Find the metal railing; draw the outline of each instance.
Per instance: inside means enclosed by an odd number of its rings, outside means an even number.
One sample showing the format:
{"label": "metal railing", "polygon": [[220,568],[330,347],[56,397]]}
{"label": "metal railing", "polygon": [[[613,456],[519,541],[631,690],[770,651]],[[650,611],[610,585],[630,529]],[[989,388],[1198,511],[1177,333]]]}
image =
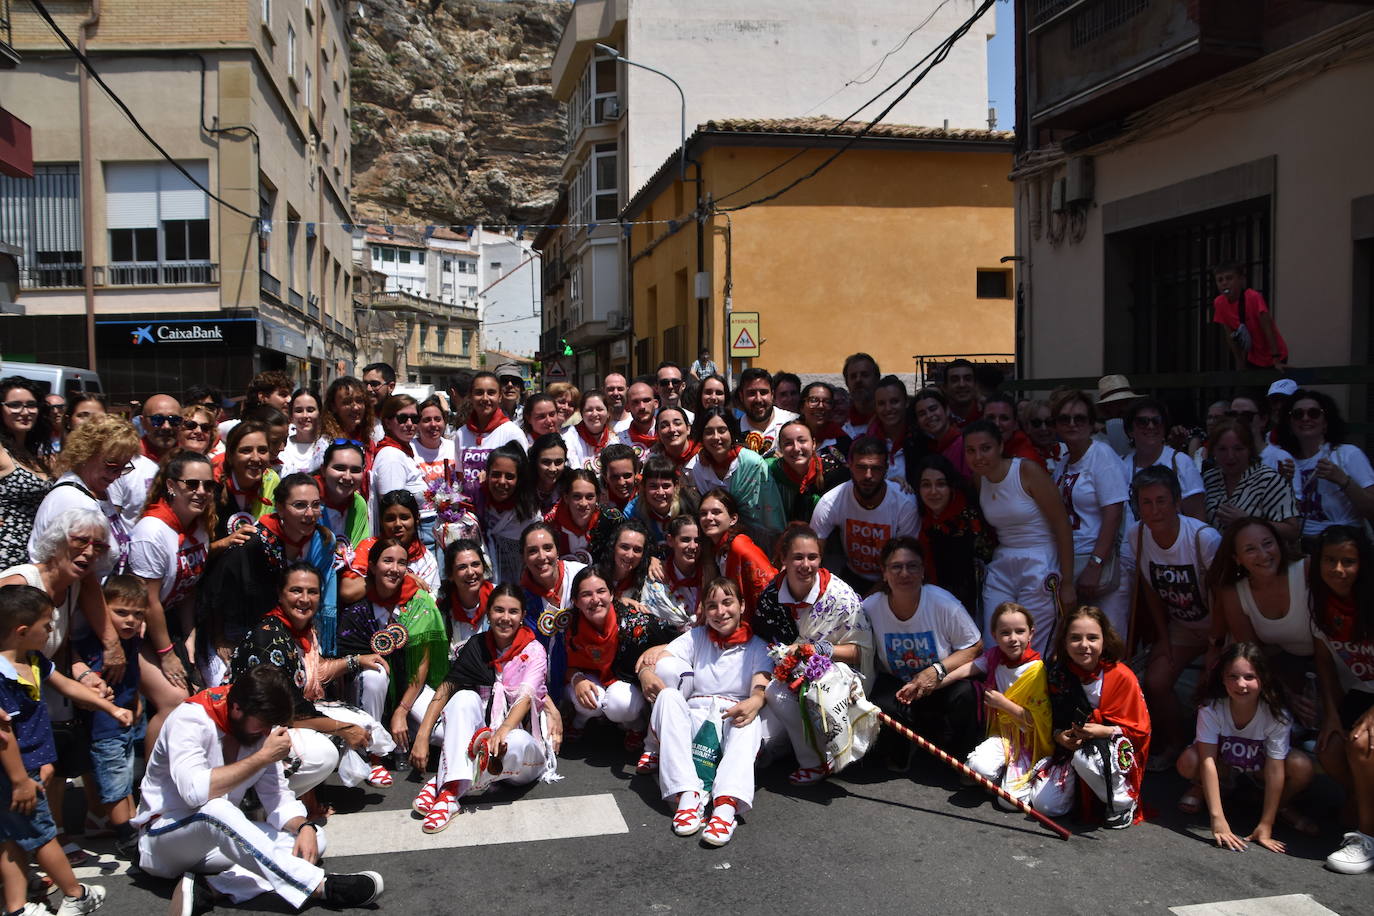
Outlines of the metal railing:
{"label": "metal railing", "polygon": [[218,282],[218,265],[210,262],[124,262],[110,264],[107,268],[108,283],[112,286],[169,286],[206,285]]}
{"label": "metal railing", "polygon": [[916,381],[918,388],[942,382],[944,372],[948,364],[956,359],[966,359],[977,367],[992,367],[1001,371],[1007,381],[1015,376],[1015,353],[948,353],[946,354],[920,354],[913,356],[916,366]]}
{"label": "metal railing", "polygon": [[84,264],[63,264],[32,267],[24,267],[20,269],[20,280],[21,288],[29,289],[44,288],[78,288],[84,286]]}
{"label": "metal railing", "polygon": [[459,355],[427,350],[419,353],[421,365],[439,368],[461,368],[464,358]]}
{"label": "metal railing", "polygon": [[305,304],[303,295],[294,289],[288,289],[288,299],[289,305],[299,311],[304,312],[304,308]]}
{"label": "metal railing", "polygon": [[281,281],[264,269],[260,269],[259,273],[260,279],[260,290],[279,300],[281,295],[282,286]]}

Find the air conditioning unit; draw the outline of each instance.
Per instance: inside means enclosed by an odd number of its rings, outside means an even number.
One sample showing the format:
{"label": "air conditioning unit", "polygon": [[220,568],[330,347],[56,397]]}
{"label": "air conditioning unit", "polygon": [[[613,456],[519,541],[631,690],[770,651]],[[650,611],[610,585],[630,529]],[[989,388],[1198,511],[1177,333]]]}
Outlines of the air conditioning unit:
{"label": "air conditioning unit", "polygon": [[617,120],[621,117],[623,112],[620,104],[618,95],[608,97],[603,101],[602,113],[603,119],[609,121]]}
{"label": "air conditioning unit", "polygon": [[310,294],[308,297],[308,302],[311,307],[318,307],[319,303],[319,296],[316,294]]}

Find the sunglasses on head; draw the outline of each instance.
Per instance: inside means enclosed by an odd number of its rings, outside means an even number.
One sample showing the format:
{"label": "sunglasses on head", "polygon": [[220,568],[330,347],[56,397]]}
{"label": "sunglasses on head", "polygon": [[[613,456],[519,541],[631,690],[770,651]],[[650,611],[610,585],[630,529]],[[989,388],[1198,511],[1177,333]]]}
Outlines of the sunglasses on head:
{"label": "sunglasses on head", "polygon": [[336,446],[353,446],[360,449],[364,448],[363,443],[357,440],[348,438],[336,438],[331,441],[331,445]]}
{"label": "sunglasses on head", "polygon": [[169,425],[174,428],[182,426],[183,418],[179,415],[154,414],[147,417],[148,421],[153,428],[160,428],[165,425]]}

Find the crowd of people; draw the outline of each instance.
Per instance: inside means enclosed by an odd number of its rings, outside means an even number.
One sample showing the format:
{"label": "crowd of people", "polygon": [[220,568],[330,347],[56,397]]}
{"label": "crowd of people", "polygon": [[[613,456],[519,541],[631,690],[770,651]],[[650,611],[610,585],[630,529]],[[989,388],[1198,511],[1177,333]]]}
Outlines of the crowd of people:
{"label": "crowd of people", "polygon": [[[705,352],[688,370],[667,361],[642,378],[611,374],[593,391],[561,383],[531,394],[513,367],[454,376],[447,390],[420,401],[396,390],[395,370],[378,363],[317,393],[272,370],[255,376],[233,420],[212,388],[148,397],[132,421],[108,414],[98,396],[65,402],[19,376],[0,380],[0,665],[5,781],[3,876],[6,913],[26,912],[43,882],[62,890],[61,913],[91,912],[104,893],[73,878],[80,832],[111,831],[117,852],[151,875],[176,880],[177,913],[272,891],[296,908],[317,897],[337,906],[364,905],[383,891],[378,873],[324,874],[325,779],[384,788],[413,768],[417,830],[436,834],[461,818],[463,800],[495,784],[556,780],[563,743],[613,734],[643,777],[657,779],[676,834],[724,846],[755,799],[755,770],[788,759],[793,786],[820,782],[863,755],[906,773],[912,746],[889,731],[835,750],[800,684],[844,683],[856,735],[869,702],[1037,810],[1125,828],[1145,818],[1140,789],[1149,772],[1174,768],[1189,783],[1178,807],[1208,817],[1218,846],[1284,851],[1283,832],[1316,833],[1320,826],[1304,795],[1319,769],[1348,795],[1349,829],[1326,865],[1353,874],[1374,866],[1374,573],[1370,557],[1374,473],[1330,396],[1277,375],[1270,389],[1215,402],[1198,428],[1175,423],[1164,402],[1136,393],[1123,376],[1029,401],[995,389],[964,359],[915,392],[863,352],[843,362],[843,387],[749,367],[732,387]],[[85,825],[64,823],[63,789],[77,776],[88,798]],[[1244,782],[1259,787],[1258,811],[1245,811]]]}

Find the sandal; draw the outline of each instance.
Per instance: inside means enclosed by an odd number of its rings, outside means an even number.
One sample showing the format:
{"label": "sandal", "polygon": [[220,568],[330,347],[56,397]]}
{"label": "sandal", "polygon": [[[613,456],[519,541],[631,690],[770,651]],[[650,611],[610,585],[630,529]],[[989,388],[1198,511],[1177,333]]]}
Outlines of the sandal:
{"label": "sandal", "polygon": [[672,825],[673,832],[679,836],[692,836],[703,829],[706,803],[705,796],[695,792],[697,802],[691,807],[680,807],[673,816]]}
{"label": "sandal", "polygon": [[1290,804],[1279,809],[1278,815],[1286,823],[1297,832],[1306,836],[1317,836],[1320,831],[1319,825]]}
{"label": "sandal", "polygon": [[713,814],[703,834],[702,840],[709,845],[719,847],[726,845],[732,837],[738,822],[734,819],[727,820],[721,816]]}
{"label": "sandal", "polygon": [[635,767],[636,774],[645,774],[657,771],[659,764],[659,757],[658,753],[646,751],[640,755]]}
{"label": "sandal", "polygon": [[432,808],[436,800],[438,792],[438,780],[437,775],[426,781],[415,798],[412,806],[414,811],[423,816],[428,814]]}
{"label": "sandal", "polygon": [[824,779],[830,772],[828,765],[823,763],[820,767],[804,767],[796,769],[788,778],[790,784],[797,786],[813,784]]}
{"label": "sandal", "polygon": [[427,834],[435,834],[447,828],[460,810],[460,805],[452,790],[446,786],[438,794],[422,823],[422,831]]}
{"label": "sandal", "polygon": [[385,767],[380,764],[373,765],[369,774],[364,781],[370,786],[383,788],[392,786],[394,782],[392,775]]}
{"label": "sandal", "polygon": [[1192,815],[1198,813],[1202,810],[1205,801],[1200,787],[1193,785],[1180,796],[1177,806],[1181,812]]}

